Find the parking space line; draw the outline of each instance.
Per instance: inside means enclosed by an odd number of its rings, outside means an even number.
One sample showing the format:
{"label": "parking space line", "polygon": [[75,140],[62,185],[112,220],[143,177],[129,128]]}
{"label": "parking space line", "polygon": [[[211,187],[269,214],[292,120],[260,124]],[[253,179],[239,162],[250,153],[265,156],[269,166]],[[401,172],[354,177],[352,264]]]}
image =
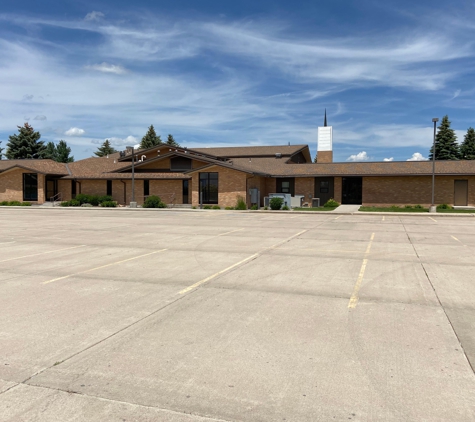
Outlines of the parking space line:
{"label": "parking space line", "polygon": [[[348,305],[348,308],[353,309],[356,307],[359,299],[359,293],[364,275],[368,261],[366,257],[363,261],[353,292]],[[374,239],[375,233],[372,233],[369,243],[365,252],[365,255],[369,254]]]}
{"label": "parking space line", "polygon": [[51,251],[43,252],[35,254],[27,255],[19,257],[6,259],[7,260],[1,260],[0,263],[6,262],[19,259],[37,256],[45,254],[57,252],[85,247],[87,245],[78,245],[80,246],[71,247],[60,249],[55,250]]}
{"label": "parking space line", "polygon": [[113,265],[117,265],[126,262],[134,260],[148,256],[165,251],[168,249],[163,249],[161,250],[160,250],[145,254],[130,258],[124,260],[118,261],[108,264],[94,268],[83,271],[56,278],[46,281],[45,281],[40,284],[48,284],[57,281],[65,279],[81,274],[83,274],[112,266]]}
{"label": "parking space line", "polygon": [[337,220],[343,216],[341,214],[340,216],[335,218],[334,220]]}
{"label": "parking space line", "polygon": [[188,287],[178,292],[178,294],[182,295],[191,291],[213,279],[245,263],[255,259],[261,255],[265,252],[269,250],[275,249],[279,246],[295,238],[308,231],[307,229],[292,236],[269,247],[265,248],[259,252],[252,255],[212,275],[204,279],[199,281]]}
{"label": "parking space line", "polygon": [[434,221],[435,222],[436,222],[438,221],[431,217],[427,217],[430,219]]}
{"label": "parking space line", "polygon": [[240,228],[242,229],[238,229],[234,230],[224,233],[217,235],[219,236],[217,237],[222,236],[236,232],[244,230],[244,228]]}

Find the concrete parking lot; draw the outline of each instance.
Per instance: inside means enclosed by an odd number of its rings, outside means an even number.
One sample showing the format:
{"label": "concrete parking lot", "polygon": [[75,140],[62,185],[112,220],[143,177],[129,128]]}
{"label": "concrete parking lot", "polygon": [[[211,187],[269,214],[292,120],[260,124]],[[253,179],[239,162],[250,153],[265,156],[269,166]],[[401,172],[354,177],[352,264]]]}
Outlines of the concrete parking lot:
{"label": "concrete parking lot", "polygon": [[5,209],[0,210],[0,420],[5,421],[373,421],[475,421],[475,217],[409,216],[245,213],[221,211],[184,212],[167,210]]}

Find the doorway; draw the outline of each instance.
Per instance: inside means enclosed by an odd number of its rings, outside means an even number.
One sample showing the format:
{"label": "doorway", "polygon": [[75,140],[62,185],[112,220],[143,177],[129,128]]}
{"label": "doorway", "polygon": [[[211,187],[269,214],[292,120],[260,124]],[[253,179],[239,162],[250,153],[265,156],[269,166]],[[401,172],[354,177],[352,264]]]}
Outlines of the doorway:
{"label": "doorway", "polygon": [[330,199],[334,199],[334,177],[315,177],[315,187],[314,198],[320,198],[320,204],[323,205]]}
{"label": "doorway", "polygon": [[455,180],[454,183],[454,205],[457,206],[467,206],[468,204],[468,180]]}
{"label": "doorway", "polygon": [[361,205],[362,203],[362,177],[342,177],[342,204],[346,204]]}
{"label": "doorway", "polygon": [[50,201],[54,196],[58,194],[58,181],[56,178],[52,178],[47,176],[45,181],[46,185],[45,194],[45,199],[46,201]]}

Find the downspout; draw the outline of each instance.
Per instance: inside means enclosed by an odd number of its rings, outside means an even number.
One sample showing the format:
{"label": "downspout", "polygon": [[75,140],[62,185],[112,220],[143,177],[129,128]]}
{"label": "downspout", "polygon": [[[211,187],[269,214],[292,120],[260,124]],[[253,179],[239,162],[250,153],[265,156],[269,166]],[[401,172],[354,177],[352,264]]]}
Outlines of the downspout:
{"label": "downspout", "polygon": [[124,186],[124,205],[126,205],[126,183],[122,180],[119,181],[122,182]]}

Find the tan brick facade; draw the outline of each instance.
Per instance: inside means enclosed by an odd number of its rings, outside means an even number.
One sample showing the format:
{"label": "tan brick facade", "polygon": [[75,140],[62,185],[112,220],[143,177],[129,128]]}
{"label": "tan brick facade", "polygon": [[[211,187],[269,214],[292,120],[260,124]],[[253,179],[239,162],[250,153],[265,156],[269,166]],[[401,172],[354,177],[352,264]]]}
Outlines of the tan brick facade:
{"label": "tan brick facade", "polygon": [[[23,193],[23,173],[32,173],[34,172],[20,169],[14,169],[1,174],[0,175],[0,202],[5,201],[17,201],[24,202]],[[45,179],[45,175],[40,173],[36,173],[38,177],[38,201],[27,201],[36,204],[41,204],[45,202],[45,194],[44,189]]]}
{"label": "tan brick facade", "polygon": [[[370,206],[414,205],[418,204],[426,206],[431,205],[432,180],[431,176],[408,176],[406,177],[363,177],[363,205]],[[446,203],[452,205],[454,204],[454,180],[468,180],[468,204],[475,207],[475,176],[436,176],[435,181],[435,204],[439,204]]]}
{"label": "tan brick facade", "polygon": [[295,195],[305,195],[303,202],[311,204],[311,201],[314,196],[315,192],[315,177],[306,177],[304,178],[295,178]]}
{"label": "tan brick facade", "polygon": [[333,161],[333,151],[319,151],[317,157],[317,163],[321,163],[319,164],[326,163],[332,163]]}
{"label": "tan brick facade", "polygon": [[334,180],[334,200],[341,204],[342,202],[342,177],[335,177]]}

